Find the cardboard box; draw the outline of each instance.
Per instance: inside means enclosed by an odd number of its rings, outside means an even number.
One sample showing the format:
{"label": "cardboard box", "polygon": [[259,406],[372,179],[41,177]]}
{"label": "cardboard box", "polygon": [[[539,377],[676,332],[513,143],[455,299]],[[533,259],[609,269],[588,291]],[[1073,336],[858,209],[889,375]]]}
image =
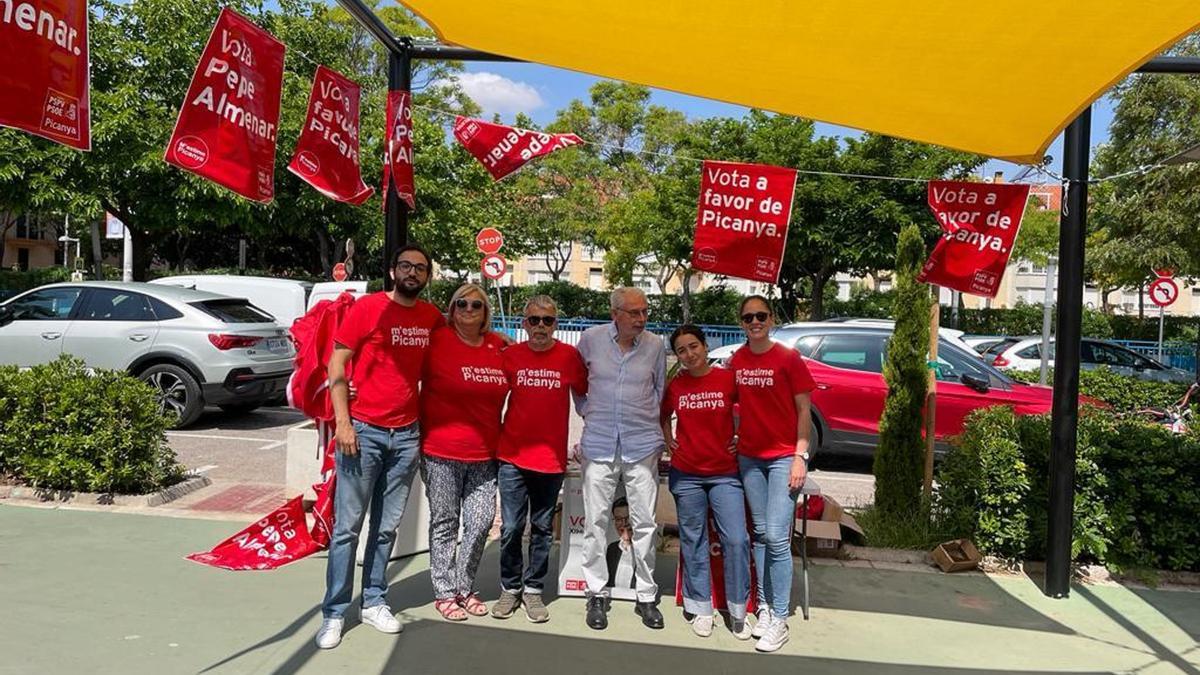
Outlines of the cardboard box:
{"label": "cardboard box", "polygon": [[931,552],[932,558],[942,571],[948,573],[975,569],[982,560],[982,555],[969,539],[959,539],[942,543]]}
{"label": "cardboard box", "polygon": [[829,496],[824,496],[824,510],[820,520],[809,520],[807,524],[807,539],[801,543],[802,521],[796,518],[794,526],[793,552],[799,554],[799,546],[803,543],[807,550],[807,555],[811,557],[837,557],[843,542],[847,540],[860,541],[864,535],[863,531],[856,521],[842,506]]}

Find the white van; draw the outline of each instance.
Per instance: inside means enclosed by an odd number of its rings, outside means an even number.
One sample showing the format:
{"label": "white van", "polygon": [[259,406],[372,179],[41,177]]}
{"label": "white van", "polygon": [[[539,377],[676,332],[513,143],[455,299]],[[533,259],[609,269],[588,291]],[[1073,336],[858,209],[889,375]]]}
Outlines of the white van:
{"label": "white van", "polygon": [[348,292],[357,298],[367,293],[368,281],[343,281],[341,282],[322,282],[314,284],[309,295],[307,303],[307,309],[311,310],[317,303],[323,300],[332,300],[338,297],[342,292]]}
{"label": "white van", "polygon": [[280,326],[286,329],[291,327],[292,323],[306,312],[308,296],[313,284],[303,281],[263,277],[228,275],[182,275],[154,279],[150,283],[181,287],[219,294],[230,297],[247,299],[253,305],[272,315]]}

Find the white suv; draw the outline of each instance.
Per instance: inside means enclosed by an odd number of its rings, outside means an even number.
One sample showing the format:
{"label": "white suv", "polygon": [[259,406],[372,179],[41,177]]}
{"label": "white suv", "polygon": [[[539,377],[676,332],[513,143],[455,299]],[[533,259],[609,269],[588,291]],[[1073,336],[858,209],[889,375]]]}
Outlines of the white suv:
{"label": "white suv", "polygon": [[176,416],[178,428],[194,423],[206,405],[217,405],[228,411],[247,412],[285,393],[295,351],[285,331],[270,315],[242,299],[176,287],[140,283],[84,282],[53,284],[31,290],[0,304],[0,364],[27,367],[52,361],[64,353],[80,357],[89,367],[126,370],[155,387],[162,412]]}

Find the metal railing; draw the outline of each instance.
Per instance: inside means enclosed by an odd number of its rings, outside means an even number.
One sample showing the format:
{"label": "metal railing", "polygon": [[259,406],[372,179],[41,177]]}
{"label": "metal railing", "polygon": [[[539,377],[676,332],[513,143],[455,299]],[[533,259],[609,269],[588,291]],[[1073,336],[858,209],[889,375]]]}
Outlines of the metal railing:
{"label": "metal railing", "polygon": [[[1197,366],[1195,345],[1190,343],[1169,343],[1163,345],[1161,362],[1165,365],[1182,369],[1195,373]],[[1154,341],[1120,340],[1113,340],[1112,342],[1144,356],[1159,361],[1158,343]]]}
{"label": "metal railing", "polygon": [[[577,345],[584,330],[599,325],[611,323],[605,320],[561,318],[556,327],[555,338],[565,343]],[[700,325],[706,336],[709,349],[713,349],[730,344],[741,343],[746,339],[741,327],[725,325]],[[510,336],[517,342],[522,342],[528,339],[522,325],[522,317],[493,317],[492,329]],[[680,324],[674,323],[650,322],[646,325],[647,330],[666,339]]]}

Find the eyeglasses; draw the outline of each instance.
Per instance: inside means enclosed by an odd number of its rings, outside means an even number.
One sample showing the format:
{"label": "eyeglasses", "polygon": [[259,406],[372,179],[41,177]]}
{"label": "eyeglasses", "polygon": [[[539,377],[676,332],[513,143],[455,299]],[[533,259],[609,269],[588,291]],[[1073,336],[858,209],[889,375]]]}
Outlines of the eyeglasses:
{"label": "eyeglasses", "polygon": [[528,316],[524,319],[532,326],[544,325],[548,327],[553,326],[556,322],[556,316]]}
{"label": "eyeglasses", "polygon": [[414,264],[407,261],[401,261],[395,264],[395,269],[402,274],[407,274],[411,272],[415,272],[422,275],[428,273],[429,269],[428,265],[421,263]]}
{"label": "eyeglasses", "polygon": [[477,311],[483,308],[484,302],[480,300],[468,300],[464,298],[460,298],[455,301],[455,307],[458,309],[465,309],[469,308]]}
{"label": "eyeglasses", "polygon": [[758,312],[748,313],[742,315],[741,318],[742,323],[746,324],[750,324],[755,321],[762,323],[766,322],[770,316],[769,312],[762,311]]}
{"label": "eyeglasses", "polygon": [[650,314],[650,310],[647,308],[632,310],[621,308],[617,311],[623,312],[631,316],[636,317],[641,316],[639,317],[649,318]]}

